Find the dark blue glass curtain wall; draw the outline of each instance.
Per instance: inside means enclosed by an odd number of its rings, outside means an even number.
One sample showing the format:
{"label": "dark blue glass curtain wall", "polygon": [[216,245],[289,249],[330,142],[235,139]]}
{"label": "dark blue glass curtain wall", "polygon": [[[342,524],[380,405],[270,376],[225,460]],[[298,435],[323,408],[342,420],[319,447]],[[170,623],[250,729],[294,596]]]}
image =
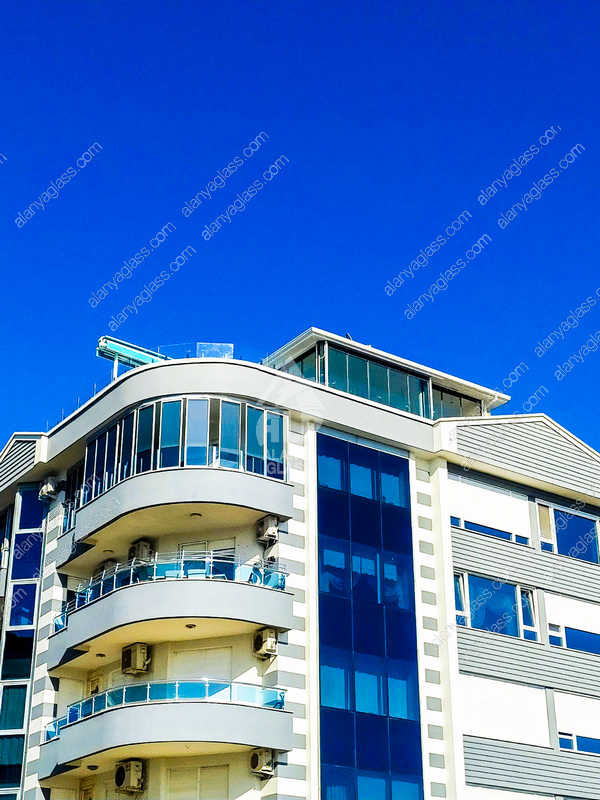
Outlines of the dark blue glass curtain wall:
{"label": "dark blue glass curtain wall", "polygon": [[420,800],[422,796],[422,764],[418,693],[416,630],[408,473],[408,460],[321,434],[318,438],[318,493],[321,723],[322,800]]}

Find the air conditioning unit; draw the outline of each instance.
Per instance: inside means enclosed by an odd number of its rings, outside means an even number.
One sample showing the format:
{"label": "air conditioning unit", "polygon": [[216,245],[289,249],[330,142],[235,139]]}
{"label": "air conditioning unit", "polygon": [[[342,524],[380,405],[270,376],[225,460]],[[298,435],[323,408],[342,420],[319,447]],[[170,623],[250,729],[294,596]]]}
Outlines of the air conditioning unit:
{"label": "air conditioning unit", "polygon": [[257,541],[267,546],[270,546],[278,542],[279,536],[278,518],[274,516],[267,516],[257,522]]}
{"label": "air conditioning unit", "polygon": [[253,654],[257,657],[263,659],[267,659],[277,654],[277,633],[275,629],[270,628],[266,628],[254,634],[253,639]]}
{"label": "air conditioning unit", "polygon": [[250,760],[250,771],[264,778],[270,777],[274,775],[275,765],[274,750],[262,748],[251,751]]}
{"label": "air conditioning unit", "polygon": [[143,763],[138,760],[129,760],[123,762],[117,763],[114,776],[116,789],[120,792],[124,792],[133,794],[143,792]]}
{"label": "air conditioning unit", "polygon": [[44,479],[40,485],[38,498],[40,501],[47,502],[56,499],[57,493],[57,483],[56,478],[48,476]]}
{"label": "air conditioning unit", "polygon": [[128,560],[131,561],[135,559],[140,560],[147,560],[153,557],[154,553],[152,542],[147,539],[140,539],[134,542],[133,542],[128,551]]}
{"label": "air conditioning unit", "polygon": [[148,672],[148,666],[150,661],[148,657],[148,646],[144,643],[137,642],[122,649],[121,673],[135,675]]}

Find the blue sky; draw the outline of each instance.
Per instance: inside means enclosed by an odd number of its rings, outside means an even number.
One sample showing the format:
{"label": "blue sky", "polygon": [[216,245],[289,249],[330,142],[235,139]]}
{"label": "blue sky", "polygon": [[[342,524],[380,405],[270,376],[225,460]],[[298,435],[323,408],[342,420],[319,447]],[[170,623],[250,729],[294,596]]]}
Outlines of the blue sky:
{"label": "blue sky", "polygon": [[[2,260],[1,443],[15,430],[45,430],[109,378],[110,364],[94,357],[98,337],[110,333],[109,322],[189,245],[197,252],[113,333],[118,337],[147,347],[192,341],[234,342],[237,356],[256,360],[313,324],[486,385],[499,387],[516,365],[526,364],[507,411],[517,411],[541,385],[548,391],[538,408],[600,450],[600,424],[591,409],[600,365],[600,349],[580,350],[600,326],[600,272],[598,268],[598,18],[592,2],[475,3],[299,2],[131,2],[7,0],[0,7],[3,123],[0,129],[0,252]],[[384,288],[465,210],[469,221],[390,296]],[[201,232],[283,155],[285,166],[207,241]],[[186,219],[181,209],[237,156],[243,164]],[[477,197],[529,150],[532,158],[483,205]],[[117,282],[114,275],[145,246],[150,253],[129,277]],[[462,258],[465,264],[442,291],[432,292],[431,285]],[[91,295],[111,278],[116,286],[92,309]],[[425,291],[431,294],[411,320],[404,311]],[[169,222],[175,227],[157,249],[149,241]],[[263,131],[269,136],[249,159],[242,152]],[[485,234],[491,239],[471,261],[464,254]],[[555,329],[555,343],[540,357],[534,350]],[[77,161],[96,142],[102,147],[93,157],[78,170]],[[572,370],[559,382],[556,367],[575,355]],[[554,168],[558,176],[544,188],[528,192]],[[15,221],[35,201],[40,205],[20,227]],[[519,202],[514,218],[502,229],[497,221]],[[42,196],[71,167],[70,181]],[[576,315],[589,295],[597,300],[581,318]],[[543,146],[539,139],[554,126],[555,135]]]}

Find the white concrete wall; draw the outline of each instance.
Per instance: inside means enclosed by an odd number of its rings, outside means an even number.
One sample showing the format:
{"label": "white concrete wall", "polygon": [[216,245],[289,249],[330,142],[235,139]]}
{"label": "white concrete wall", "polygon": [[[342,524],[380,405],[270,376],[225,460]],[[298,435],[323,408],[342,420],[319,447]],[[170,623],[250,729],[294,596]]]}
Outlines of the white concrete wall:
{"label": "white concrete wall", "polygon": [[557,624],[590,632],[600,634],[600,605],[547,592],[545,597],[548,624]]}
{"label": "white concrete wall", "polygon": [[555,692],[555,704],[558,730],[567,733],[600,739],[600,699],[592,698],[560,692]]}
{"label": "white concrete wall", "polygon": [[506,490],[487,486],[470,479],[455,480],[453,476],[449,481],[448,488],[450,514],[461,519],[495,528],[531,538],[531,528],[527,496]]}

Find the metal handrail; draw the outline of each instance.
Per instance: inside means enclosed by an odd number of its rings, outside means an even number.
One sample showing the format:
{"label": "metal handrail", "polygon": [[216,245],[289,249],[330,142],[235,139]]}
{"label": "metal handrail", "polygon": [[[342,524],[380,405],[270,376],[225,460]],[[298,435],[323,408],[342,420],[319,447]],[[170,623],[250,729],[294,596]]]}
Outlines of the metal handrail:
{"label": "metal handrail", "polygon": [[279,590],[285,590],[287,570],[277,562],[273,563],[263,561],[244,563],[236,555],[214,557],[212,551],[183,551],[179,553],[156,554],[148,559],[134,559],[123,564],[118,564],[81,584],[76,591],[76,598],[64,604],[60,612],[54,619],[54,634],[68,627],[68,617],[77,610],[121,588],[135,584],[167,579],[218,579],[258,585],[268,588]]}
{"label": "metal handrail", "polygon": [[45,741],[50,741],[59,737],[62,728],[110,709],[127,705],[142,705],[161,702],[199,702],[206,701],[235,703],[275,709],[284,709],[286,690],[252,684],[206,679],[184,679],[182,680],[166,680],[143,683],[134,683],[112,688],[96,694],[68,706],[66,715],[52,721],[45,727]]}

